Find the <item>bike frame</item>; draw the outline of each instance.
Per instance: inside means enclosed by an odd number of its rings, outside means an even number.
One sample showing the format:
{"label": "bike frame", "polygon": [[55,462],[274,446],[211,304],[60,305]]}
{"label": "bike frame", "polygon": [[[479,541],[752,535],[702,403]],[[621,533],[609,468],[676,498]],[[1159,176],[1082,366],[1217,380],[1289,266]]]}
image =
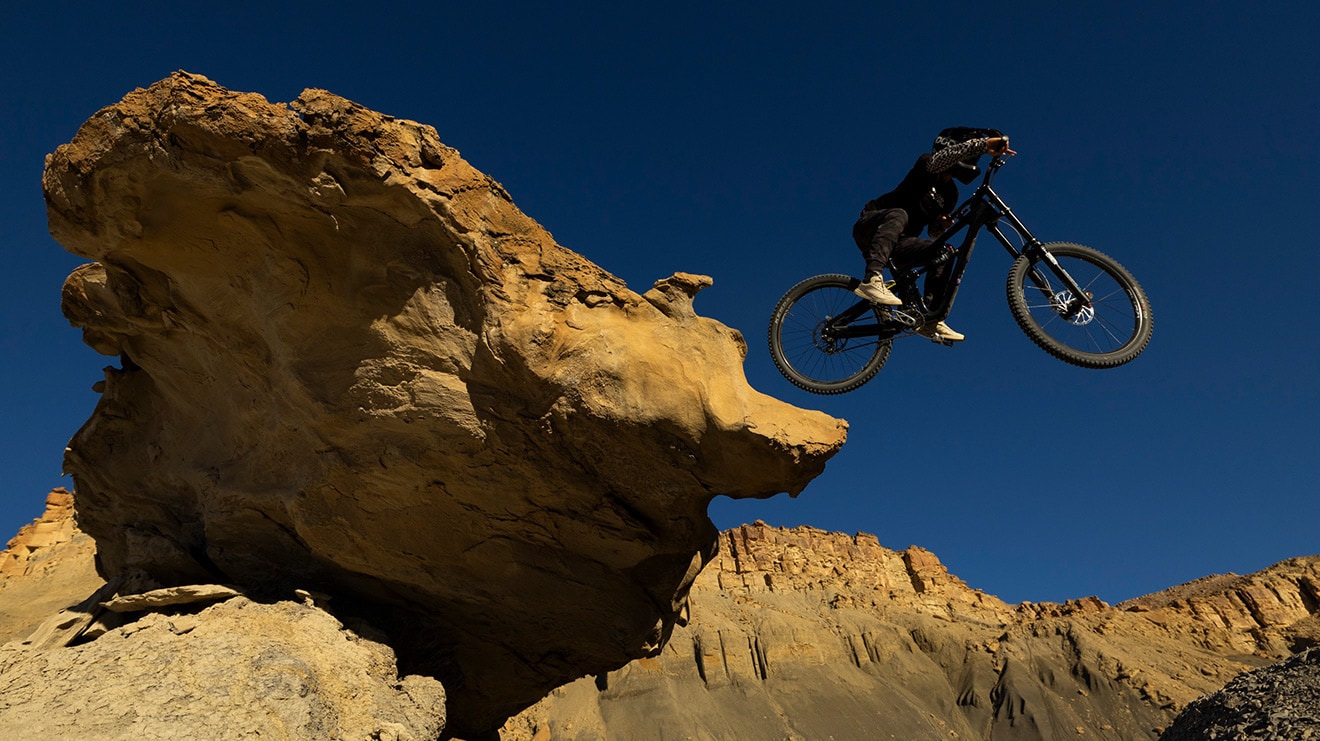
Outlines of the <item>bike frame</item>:
{"label": "bike frame", "polygon": [[[978,188],[952,212],[953,223],[933,239],[936,244],[946,244],[961,231],[967,230],[962,242],[956,249],[943,287],[930,306],[925,306],[922,299],[919,308],[927,321],[942,321],[949,316],[979,233],[983,229],[991,233],[1015,260],[1025,255],[1033,266],[1028,278],[1053,301],[1049,282],[1038,274],[1034,267],[1043,261],[1071,293],[1069,303],[1058,307],[1060,315],[1069,320],[1090,305],[1090,297],[1044,247],[1043,243],[1033,235],[991,186],[994,175],[1008,158],[1000,156],[992,159]],[[852,326],[852,322],[871,309],[872,304],[863,300],[831,322],[833,334],[840,338],[886,335],[886,328],[882,325]],[[896,281],[901,285],[914,285],[931,267],[924,265],[894,271]],[[999,223],[1003,218],[1024,242],[1020,248],[1005,235]],[[900,327],[888,335],[892,336],[902,332]]]}

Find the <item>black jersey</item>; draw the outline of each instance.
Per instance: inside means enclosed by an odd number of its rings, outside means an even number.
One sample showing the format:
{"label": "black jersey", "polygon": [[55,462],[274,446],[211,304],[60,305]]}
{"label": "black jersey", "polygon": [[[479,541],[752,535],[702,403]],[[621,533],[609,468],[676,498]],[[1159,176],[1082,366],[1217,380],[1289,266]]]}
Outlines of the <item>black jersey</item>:
{"label": "black jersey", "polygon": [[939,215],[951,213],[958,203],[958,189],[955,183],[944,175],[945,171],[964,158],[986,152],[988,138],[977,138],[943,149],[936,154],[924,153],[919,156],[911,169],[895,189],[865,204],[862,215],[880,210],[894,208],[903,209],[909,217],[903,232],[903,236],[917,236]]}

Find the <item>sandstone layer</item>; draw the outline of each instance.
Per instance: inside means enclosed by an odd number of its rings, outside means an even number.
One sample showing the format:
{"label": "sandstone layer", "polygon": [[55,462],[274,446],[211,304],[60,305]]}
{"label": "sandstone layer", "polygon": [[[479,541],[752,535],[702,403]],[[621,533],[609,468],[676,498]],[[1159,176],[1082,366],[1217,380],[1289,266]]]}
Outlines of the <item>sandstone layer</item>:
{"label": "sandstone layer", "polygon": [[180,72],[97,113],[48,159],[44,182],[51,232],[66,249],[93,261],[68,277],[63,310],[93,349],[121,360],[106,371],[97,408],[69,445],[64,466],[74,476],[78,525],[96,540],[102,577],[139,588],[218,582],[279,596],[301,587],[333,594],[340,610],[371,616],[385,627],[406,669],[439,677],[446,686],[453,732],[485,732],[561,683],[658,653],[681,616],[691,582],[716,549],[717,533],[704,511],[713,496],[758,497],[800,492],[844,442],[844,422],[787,405],[750,389],[742,370],[747,346],[738,332],[694,312],[693,298],[711,279],[678,273],[641,295],[565,247],[515,206],[500,184],[470,166],[428,126],[376,113],[325,91],[308,90],[286,106],[225,89],[200,76]]}
{"label": "sandstone layer", "polygon": [[698,578],[691,592],[691,621],[677,631],[661,655],[557,690],[506,726],[504,739],[690,738],[1051,740],[1064,738],[1155,739],[1181,709],[1243,671],[1273,662],[1320,642],[1320,556],[1288,560],[1256,574],[1215,576],[1112,607],[1093,597],[1057,604],[1009,604],[966,585],[923,548],[891,551],[864,533],[854,536],[806,528],[780,529],[758,523],[724,533],[719,555]]}
{"label": "sandstone layer", "polygon": [[44,512],[38,519],[23,527],[0,554],[0,644],[25,639],[52,616],[76,607],[104,584],[94,568],[95,542],[76,527],[73,516],[73,495],[65,489],[56,489],[47,496]]}

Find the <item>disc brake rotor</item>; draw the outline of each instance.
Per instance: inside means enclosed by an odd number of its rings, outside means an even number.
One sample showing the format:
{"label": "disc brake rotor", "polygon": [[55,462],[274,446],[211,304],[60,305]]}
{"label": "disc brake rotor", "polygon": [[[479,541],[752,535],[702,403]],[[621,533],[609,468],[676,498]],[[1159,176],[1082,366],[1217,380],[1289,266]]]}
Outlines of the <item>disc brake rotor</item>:
{"label": "disc brake rotor", "polygon": [[827,334],[827,329],[831,319],[827,317],[826,319],[817,324],[813,331],[813,342],[818,349],[827,354],[834,354],[842,350],[846,343],[846,339],[842,339]]}
{"label": "disc brake rotor", "polygon": [[[1085,305],[1069,316],[1073,302],[1073,293],[1069,290],[1064,290],[1054,294],[1051,300],[1054,310],[1067,321],[1077,326],[1083,326],[1092,322],[1095,317],[1095,309],[1093,305]],[[1089,300],[1091,295],[1087,294]]]}

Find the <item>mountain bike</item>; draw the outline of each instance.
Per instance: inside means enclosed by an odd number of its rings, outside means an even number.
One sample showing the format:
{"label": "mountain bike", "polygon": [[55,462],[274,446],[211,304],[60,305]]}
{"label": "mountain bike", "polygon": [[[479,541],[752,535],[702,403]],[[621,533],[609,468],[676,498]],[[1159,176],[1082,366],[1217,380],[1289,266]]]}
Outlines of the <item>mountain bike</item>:
{"label": "mountain bike", "polygon": [[[1007,156],[992,158],[977,190],[952,213],[952,222],[932,239],[941,247],[925,265],[903,267],[891,265],[891,289],[904,303],[900,306],[879,306],[852,293],[861,280],[847,275],[829,274],[807,278],[787,291],[773,309],[768,333],[771,358],[778,369],[791,383],[817,394],[838,394],[856,389],[874,377],[888,360],[895,338],[915,335],[919,327],[948,318],[980,230],[990,232],[1014,259],[1007,280],[1007,300],[1014,320],[1034,343],[1055,358],[1080,367],[1096,369],[1113,368],[1130,362],[1146,348],[1154,331],[1150,301],[1134,277],[1117,261],[1090,247],[1067,242],[1041,243],[1028,229],[990,185]],[[929,297],[918,286],[924,276],[944,262],[950,266]],[[965,229],[965,236],[957,248],[948,242]]]}

